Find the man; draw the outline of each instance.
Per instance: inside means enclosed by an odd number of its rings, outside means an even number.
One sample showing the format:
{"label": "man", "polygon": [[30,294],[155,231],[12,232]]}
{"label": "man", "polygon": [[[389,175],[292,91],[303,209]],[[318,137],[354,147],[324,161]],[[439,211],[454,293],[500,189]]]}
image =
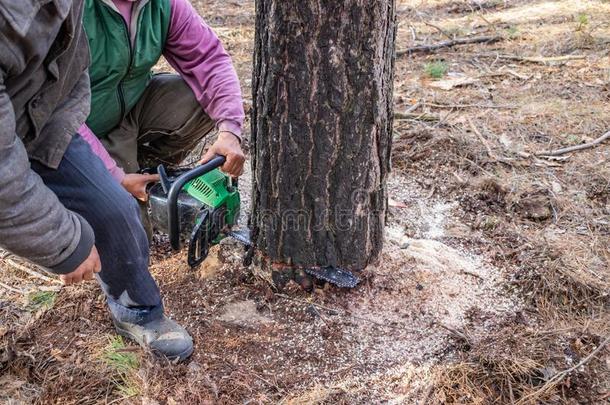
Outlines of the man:
{"label": "man", "polygon": [[[243,166],[244,156],[240,146],[244,114],[239,82],[231,61],[214,32],[205,24],[187,0],[85,0],[84,23],[91,50],[90,76],[92,91],[92,109],[86,125],[79,132],[95,147],[97,136],[112,158],[103,157],[107,167],[116,179],[131,193],[139,199],[145,199],[145,187],[149,177],[134,175],[143,166],[155,166],[161,163],[173,165],[179,164],[207,133],[216,128],[219,132],[218,138],[201,161],[207,160],[215,154],[222,154],[228,158],[222,169],[232,176],[240,176]],[[151,74],[151,69],[159,60],[162,54],[179,74]],[[150,236],[151,229],[145,214],[144,223]]]}
{"label": "man", "polygon": [[165,316],[158,288],[148,271],[149,249],[135,200],[117,182],[81,136],[75,134],[89,114],[89,79],[87,71],[89,57],[86,37],[81,24],[84,0],[0,0],[0,120],[3,124],[0,128],[0,246],[56,273],[68,285],[97,277],[106,295],[111,316],[119,333],[131,337],[144,346],[171,359],[184,359],[192,353],[193,343],[186,330]]}

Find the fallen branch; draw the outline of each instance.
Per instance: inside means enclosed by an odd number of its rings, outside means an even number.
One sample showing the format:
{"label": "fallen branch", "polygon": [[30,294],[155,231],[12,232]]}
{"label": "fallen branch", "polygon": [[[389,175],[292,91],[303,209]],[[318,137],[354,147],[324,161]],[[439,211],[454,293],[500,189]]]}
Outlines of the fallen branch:
{"label": "fallen branch", "polygon": [[428,45],[420,45],[397,51],[396,56],[397,58],[406,54],[421,53],[430,53],[436,50],[440,49],[453,47],[458,45],[462,45],[478,43],[493,43],[501,41],[504,37],[497,35],[493,36],[470,37],[466,38],[459,38]]}
{"label": "fallen branch", "polygon": [[569,147],[564,148],[552,151],[544,151],[536,153],[537,156],[560,156],[569,153],[583,150],[588,149],[600,144],[606,140],[610,139],[610,130],[598,138],[593,141],[586,143]]}
{"label": "fallen branch", "polygon": [[586,364],[590,361],[602,350],[610,343],[610,335],[608,335],[602,343],[594,350],[577,364],[574,366],[568,369],[558,373],[550,379],[538,390],[530,394],[525,396],[518,401],[518,405],[519,404],[531,403],[529,400],[539,396],[539,395],[543,394],[553,388],[566,377],[574,371],[578,369]]}

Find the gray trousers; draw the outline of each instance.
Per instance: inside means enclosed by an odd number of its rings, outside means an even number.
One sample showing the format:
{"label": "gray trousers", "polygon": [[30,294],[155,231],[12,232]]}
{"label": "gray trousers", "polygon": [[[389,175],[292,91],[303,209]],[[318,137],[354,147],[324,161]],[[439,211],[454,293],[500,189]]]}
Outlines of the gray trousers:
{"label": "gray trousers", "polygon": [[141,168],[155,166],[162,163],[171,166],[179,165],[206,135],[214,129],[214,123],[203,110],[190,88],[178,75],[163,73],[154,75],[145,92],[134,108],[126,116],[117,128],[101,139],[102,143],[121,168],[127,173],[135,173]]}

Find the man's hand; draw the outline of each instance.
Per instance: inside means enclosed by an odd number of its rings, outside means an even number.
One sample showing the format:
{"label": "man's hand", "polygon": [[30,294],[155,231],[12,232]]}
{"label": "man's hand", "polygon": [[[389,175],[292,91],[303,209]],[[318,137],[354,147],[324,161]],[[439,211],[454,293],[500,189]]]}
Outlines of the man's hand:
{"label": "man's hand", "polygon": [[145,174],[126,174],[121,184],[127,191],[137,199],[143,201],[148,201],[148,194],[146,191],[147,184],[159,181],[159,175]]}
{"label": "man's hand", "polygon": [[94,279],[94,274],[101,272],[101,262],[97,250],[95,246],[93,246],[88,258],[75,270],[69,274],[61,275],[60,276],[61,281],[66,285],[78,284],[83,281],[92,280]]}
{"label": "man's hand", "polygon": [[199,163],[202,164],[207,162],[212,159],[215,155],[221,155],[226,157],[226,162],[221,168],[224,173],[233,177],[238,177],[242,174],[245,160],[245,156],[243,152],[238,138],[230,132],[219,132],[217,141],[209,148]]}

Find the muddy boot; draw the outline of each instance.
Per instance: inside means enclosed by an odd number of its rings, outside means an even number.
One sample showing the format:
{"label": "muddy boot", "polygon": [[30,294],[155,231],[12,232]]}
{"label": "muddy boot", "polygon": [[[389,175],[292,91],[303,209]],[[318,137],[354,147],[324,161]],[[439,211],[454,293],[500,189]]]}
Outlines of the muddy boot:
{"label": "muddy boot", "polygon": [[143,202],[138,200],[140,211],[140,218],[148,239],[149,244],[153,243],[152,242],[153,234],[153,228],[148,207],[148,202]]}
{"label": "muddy boot", "polygon": [[156,354],[164,356],[170,360],[175,360],[182,361],[188,358],[193,352],[193,342],[191,337],[186,330],[174,321],[165,316],[161,318],[142,325],[118,321],[113,318],[113,322],[118,333],[119,334],[135,341],[143,347],[148,348]]}

